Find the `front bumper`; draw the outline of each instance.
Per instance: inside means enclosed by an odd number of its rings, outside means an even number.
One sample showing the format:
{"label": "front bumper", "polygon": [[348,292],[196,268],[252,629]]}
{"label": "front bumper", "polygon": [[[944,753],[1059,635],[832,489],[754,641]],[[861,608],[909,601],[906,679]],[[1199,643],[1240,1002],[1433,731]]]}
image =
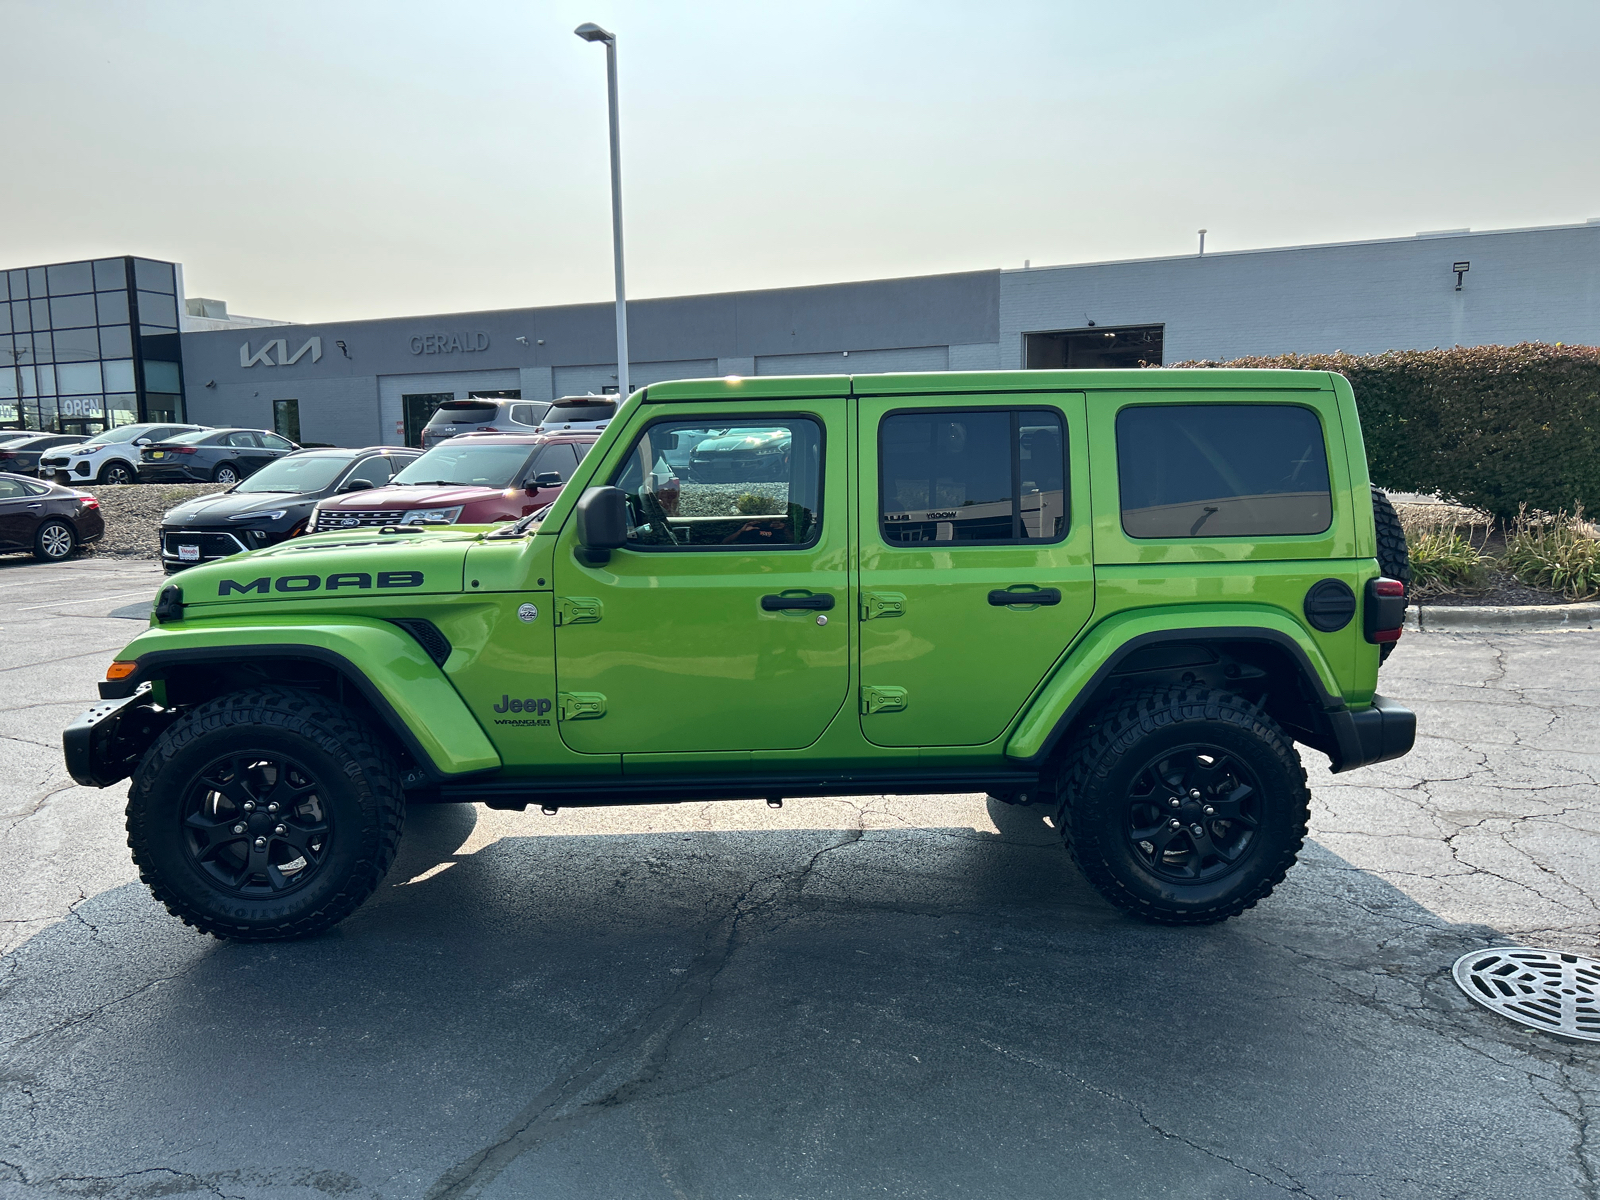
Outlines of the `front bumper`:
{"label": "front bumper", "polygon": [[[278,544],[288,539],[293,529],[256,529],[234,526],[228,528],[202,527],[162,527],[160,532],[161,546],[160,558],[168,573]],[[187,558],[182,547],[193,547]]]}
{"label": "front bumper", "polygon": [[69,775],[80,785],[99,788],[108,787],[132,775],[144,750],[172,723],[177,714],[156,704],[148,687],[127,698],[95,705],[78,716],[63,732],[63,748]]}
{"label": "front bumper", "polygon": [[1347,710],[1328,714],[1337,742],[1337,753],[1332,756],[1332,772],[1337,773],[1402,757],[1413,749],[1416,732],[1416,717],[1412,711],[1389,699],[1375,694],[1371,707],[1356,711]]}

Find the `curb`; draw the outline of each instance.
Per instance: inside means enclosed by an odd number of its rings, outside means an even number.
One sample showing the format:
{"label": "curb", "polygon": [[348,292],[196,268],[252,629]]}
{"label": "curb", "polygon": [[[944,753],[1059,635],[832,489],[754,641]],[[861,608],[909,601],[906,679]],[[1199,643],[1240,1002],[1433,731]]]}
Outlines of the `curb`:
{"label": "curb", "polygon": [[1475,632],[1505,630],[1524,632],[1572,630],[1592,630],[1600,620],[1600,603],[1589,602],[1560,605],[1492,606],[1409,606],[1406,613],[1405,629],[1414,632]]}

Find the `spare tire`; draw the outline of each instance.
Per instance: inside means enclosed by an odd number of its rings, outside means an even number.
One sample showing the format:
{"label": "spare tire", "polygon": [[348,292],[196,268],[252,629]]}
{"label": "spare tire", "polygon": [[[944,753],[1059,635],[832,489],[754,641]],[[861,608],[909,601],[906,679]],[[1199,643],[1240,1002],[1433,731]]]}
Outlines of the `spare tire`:
{"label": "spare tire", "polygon": [[[1396,511],[1385,493],[1373,484],[1371,491],[1377,538],[1376,556],[1382,574],[1386,577],[1399,580],[1405,585],[1409,604],[1409,593],[1412,582],[1412,574],[1409,562],[1409,552],[1404,530]],[[1383,643],[1380,648],[1380,664],[1392,653],[1395,643]]]}

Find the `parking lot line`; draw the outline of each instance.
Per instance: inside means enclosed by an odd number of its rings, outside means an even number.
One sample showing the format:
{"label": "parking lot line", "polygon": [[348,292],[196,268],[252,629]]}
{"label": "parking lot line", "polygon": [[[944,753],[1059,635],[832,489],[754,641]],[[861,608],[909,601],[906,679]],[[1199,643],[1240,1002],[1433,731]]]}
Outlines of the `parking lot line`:
{"label": "parking lot line", "polygon": [[137,595],[147,594],[148,589],[142,588],[137,590],[100,597],[88,598],[76,601],[62,601],[21,607],[15,611],[31,611],[44,608],[52,608],[76,606]]}

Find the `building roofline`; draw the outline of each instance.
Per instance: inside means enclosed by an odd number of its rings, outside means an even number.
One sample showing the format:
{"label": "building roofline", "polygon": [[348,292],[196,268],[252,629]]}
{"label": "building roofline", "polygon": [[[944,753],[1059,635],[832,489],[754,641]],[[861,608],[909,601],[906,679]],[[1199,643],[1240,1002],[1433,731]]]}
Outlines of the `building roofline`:
{"label": "building roofline", "polygon": [[1588,229],[1600,231],[1600,218],[1592,218],[1583,222],[1486,230],[1450,230],[1420,231],[1414,235],[1273,247],[1261,247],[1227,251],[1208,251],[1204,256],[1196,253],[1043,265],[1018,268],[1000,268],[1003,275],[1028,274],[1037,272],[1190,260],[1202,258],[1216,258],[1380,245],[1406,244],[1421,241],[1436,241],[1555,231]]}

